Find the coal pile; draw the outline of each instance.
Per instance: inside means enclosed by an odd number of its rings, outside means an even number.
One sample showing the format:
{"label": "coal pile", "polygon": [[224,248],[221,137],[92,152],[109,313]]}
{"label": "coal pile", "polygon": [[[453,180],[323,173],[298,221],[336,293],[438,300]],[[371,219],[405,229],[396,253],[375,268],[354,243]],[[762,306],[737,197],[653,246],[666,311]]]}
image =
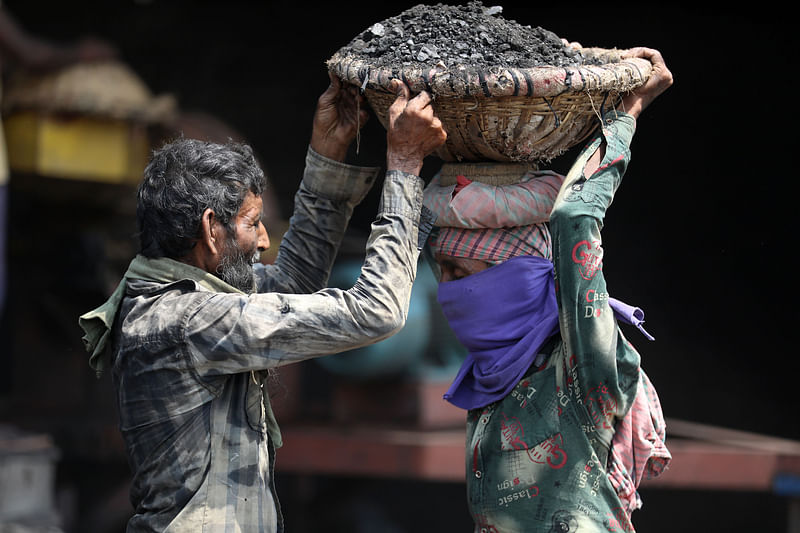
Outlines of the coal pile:
{"label": "coal pile", "polygon": [[472,1],[465,5],[417,5],[395,16],[374,24],[359,34],[338,52],[343,56],[354,56],[368,61],[376,67],[393,68],[408,66],[456,68],[460,67],[479,68],[497,66],[507,68],[529,68],[543,66],[577,66],[593,62],[584,58],[580,52],[565,45],[559,36],[546,29],[524,25],[502,18],[502,6],[485,7],[480,1]]}

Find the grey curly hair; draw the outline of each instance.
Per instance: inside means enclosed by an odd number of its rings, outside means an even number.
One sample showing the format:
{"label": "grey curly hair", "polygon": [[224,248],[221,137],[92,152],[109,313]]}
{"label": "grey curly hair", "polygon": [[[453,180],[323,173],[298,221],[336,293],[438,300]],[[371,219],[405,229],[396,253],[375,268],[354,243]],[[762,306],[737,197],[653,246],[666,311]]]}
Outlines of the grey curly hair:
{"label": "grey curly hair", "polygon": [[249,145],[232,141],[222,144],[182,138],[166,144],[154,152],[144,171],[144,176],[137,193],[137,219],[141,255],[152,258],[164,257],[179,259],[184,258],[195,245],[199,236],[203,212],[209,207],[228,231],[248,192],[261,196],[266,186],[266,178]]}

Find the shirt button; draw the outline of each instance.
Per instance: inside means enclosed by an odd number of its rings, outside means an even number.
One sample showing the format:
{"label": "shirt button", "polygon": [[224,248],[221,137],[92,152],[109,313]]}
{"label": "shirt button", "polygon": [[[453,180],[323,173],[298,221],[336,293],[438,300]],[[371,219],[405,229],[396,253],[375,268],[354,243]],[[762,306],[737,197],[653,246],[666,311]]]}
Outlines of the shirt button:
{"label": "shirt button", "polygon": [[477,478],[481,478],[482,476],[482,472],[478,470],[476,471],[475,472],[475,477]]}

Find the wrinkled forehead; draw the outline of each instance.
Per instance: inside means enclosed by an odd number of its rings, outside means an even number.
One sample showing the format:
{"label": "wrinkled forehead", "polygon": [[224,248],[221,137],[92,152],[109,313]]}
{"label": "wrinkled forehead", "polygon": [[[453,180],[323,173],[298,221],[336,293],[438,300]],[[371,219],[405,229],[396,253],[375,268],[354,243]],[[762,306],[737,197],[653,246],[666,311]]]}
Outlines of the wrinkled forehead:
{"label": "wrinkled forehead", "polygon": [[261,196],[257,195],[250,191],[248,191],[244,198],[241,206],[237,214],[237,218],[260,219],[263,215],[263,200]]}

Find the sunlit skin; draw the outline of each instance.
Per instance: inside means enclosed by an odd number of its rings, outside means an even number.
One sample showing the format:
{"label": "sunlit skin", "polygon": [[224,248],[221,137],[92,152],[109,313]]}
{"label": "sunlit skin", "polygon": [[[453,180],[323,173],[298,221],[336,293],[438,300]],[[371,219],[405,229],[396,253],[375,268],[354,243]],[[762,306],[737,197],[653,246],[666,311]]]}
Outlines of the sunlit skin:
{"label": "sunlit skin", "polygon": [[487,262],[475,259],[459,257],[455,257],[441,254],[436,254],[435,259],[441,270],[441,282],[452,281],[457,280],[487,269],[493,265]]}
{"label": "sunlit skin", "polygon": [[[270,245],[268,234],[261,220],[263,212],[263,201],[261,197],[248,192],[237,214],[231,222],[234,233],[234,238],[241,249],[246,251],[248,255],[262,252],[268,249]],[[216,272],[225,251],[229,233],[211,209],[206,209],[201,220],[201,237],[196,245],[182,261],[212,273]]]}
{"label": "sunlit skin", "polygon": [[232,222],[234,233],[234,237],[240,248],[248,252],[257,253],[262,253],[270,247],[270,242],[268,234],[262,222],[263,210],[263,201],[261,197],[257,196],[250,192],[248,192],[237,215]]}

